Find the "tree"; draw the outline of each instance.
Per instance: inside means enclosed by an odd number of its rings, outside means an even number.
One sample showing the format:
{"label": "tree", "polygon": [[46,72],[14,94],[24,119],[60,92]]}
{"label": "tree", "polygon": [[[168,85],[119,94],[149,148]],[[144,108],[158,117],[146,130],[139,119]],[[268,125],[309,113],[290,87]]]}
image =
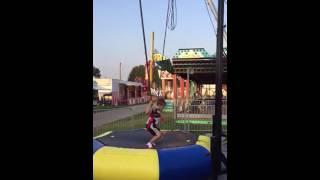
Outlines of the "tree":
{"label": "tree", "polygon": [[[144,65],[140,65],[132,68],[131,72],[129,74],[128,81],[133,81],[144,80],[145,78],[145,67]],[[154,67],[153,74],[153,82],[155,82],[156,89],[157,88],[161,88],[161,80],[158,71],[159,68],[158,67]]]}
{"label": "tree", "polygon": [[96,68],[94,65],[93,67],[93,76],[96,77],[100,78],[101,76],[99,68]]}
{"label": "tree", "polygon": [[141,65],[133,67],[130,73],[129,74],[128,81],[136,81],[137,79],[144,80],[145,76],[145,67],[144,65]]}

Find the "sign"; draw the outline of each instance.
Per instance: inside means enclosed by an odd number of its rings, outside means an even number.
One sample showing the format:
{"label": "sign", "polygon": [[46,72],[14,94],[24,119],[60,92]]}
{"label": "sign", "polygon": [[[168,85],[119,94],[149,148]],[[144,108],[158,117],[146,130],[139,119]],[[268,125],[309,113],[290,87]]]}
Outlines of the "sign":
{"label": "sign", "polygon": [[179,49],[175,56],[173,57],[176,58],[199,58],[210,57],[207,51],[203,48],[191,48],[189,49]]}
{"label": "sign", "polygon": [[157,96],[161,96],[162,95],[162,91],[160,90],[155,89],[151,88],[150,87],[151,93],[151,94]]}
{"label": "sign", "polygon": [[160,79],[173,79],[172,74],[167,71],[160,71]]}

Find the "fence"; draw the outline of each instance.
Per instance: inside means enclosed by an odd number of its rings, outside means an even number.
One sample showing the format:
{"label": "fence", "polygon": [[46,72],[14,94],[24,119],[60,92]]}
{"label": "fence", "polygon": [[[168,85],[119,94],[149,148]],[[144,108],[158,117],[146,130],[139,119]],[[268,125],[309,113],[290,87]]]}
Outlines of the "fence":
{"label": "fence", "polygon": [[[188,101],[185,99],[179,99],[174,103],[176,104],[175,109],[176,107],[175,111],[178,113],[198,114],[209,114],[211,115],[215,113],[215,100],[213,99],[191,99]],[[227,115],[227,101],[228,100],[224,99],[222,101],[222,115]]]}
{"label": "fence", "polygon": [[[164,117],[165,121],[160,123],[160,129],[173,130],[180,130],[189,131],[194,133],[201,134],[210,133],[212,130],[212,116],[214,113],[215,105],[215,100],[206,100],[199,99],[195,100],[190,100],[189,102],[181,101],[177,100],[176,102],[168,103],[170,107],[165,107],[166,111],[162,112],[162,117]],[[123,107],[121,108],[105,110],[95,110],[93,113],[93,125],[94,123],[93,132],[94,136],[101,134],[107,131],[124,130],[145,128],[147,117],[144,112],[144,104],[139,106]],[[227,100],[224,98],[222,108],[222,127],[224,132],[227,133]],[[174,110],[169,111],[170,108]]]}
{"label": "fence", "polygon": [[[213,115],[215,114],[215,100],[213,99],[191,99],[187,101],[188,100],[182,99],[178,99],[175,103],[175,111],[174,109],[175,115],[176,123],[183,124],[183,128],[182,129],[186,131],[204,133],[210,133],[212,130]],[[222,126],[224,133],[227,133],[227,99],[223,99],[222,102]]]}

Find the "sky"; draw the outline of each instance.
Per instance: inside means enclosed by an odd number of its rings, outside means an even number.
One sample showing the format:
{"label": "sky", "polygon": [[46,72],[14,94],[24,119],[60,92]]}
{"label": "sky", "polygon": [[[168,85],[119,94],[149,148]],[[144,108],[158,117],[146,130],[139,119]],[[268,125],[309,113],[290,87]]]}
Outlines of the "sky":
{"label": "sky", "polygon": [[[145,64],[145,57],[139,5],[139,0],[93,0],[93,65],[99,68],[103,77],[119,79],[119,71],[120,61],[122,64],[122,79],[126,81],[133,66]],[[216,49],[216,37],[207,12],[204,0],[176,0],[177,12],[177,27],[172,31],[167,29],[166,45],[164,54],[171,59],[176,52],[181,48],[205,48],[210,55],[215,53]],[[168,0],[142,0],[143,15],[144,21],[147,50],[149,59],[150,39],[150,33],[154,31],[154,46],[158,51],[162,52],[163,41],[165,29],[165,25]],[[216,27],[216,22],[212,15],[213,22]],[[214,2],[217,8],[216,0]]]}

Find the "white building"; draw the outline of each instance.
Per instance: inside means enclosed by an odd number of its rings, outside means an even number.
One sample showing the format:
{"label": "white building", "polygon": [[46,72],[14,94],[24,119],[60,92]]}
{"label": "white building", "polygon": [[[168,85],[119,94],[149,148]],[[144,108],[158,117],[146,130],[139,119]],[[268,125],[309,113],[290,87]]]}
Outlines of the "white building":
{"label": "white building", "polygon": [[95,78],[94,76],[93,81],[93,90],[96,90],[98,94],[99,100],[100,101],[108,102],[113,105],[126,104],[130,105],[135,104],[143,103],[146,102],[147,98],[143,90],[143,84],[141,83],[126,81],[121,80],[117,79],[107,78]]}

